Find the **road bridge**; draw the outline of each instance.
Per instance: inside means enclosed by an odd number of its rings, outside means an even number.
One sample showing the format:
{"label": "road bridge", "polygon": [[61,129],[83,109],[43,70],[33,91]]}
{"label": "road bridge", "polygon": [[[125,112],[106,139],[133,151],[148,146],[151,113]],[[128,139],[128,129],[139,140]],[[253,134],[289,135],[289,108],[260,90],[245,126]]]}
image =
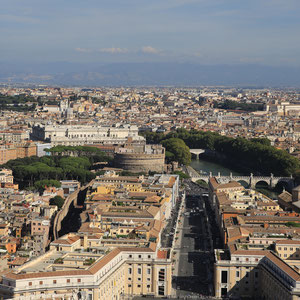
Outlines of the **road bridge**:
{"label": "road bridge", "polygon": [[194,157],[198,160],[199,159],[199,155],[203,153],[205,153],[205,149],[190,149],[190,153],[192,154],[192,157]]}
{"label": "road bridge", "polygon": [[[275,177],[272,173],[270,176],[253,176],[252,172],[249,176],[240,176],[232,175],[232,173],[231,172],[229,176],[227,175],[221,175],[219,171],[218,176],[214,176],[222,182],[226,183],[232,181],[236,181],[241,183],[245,182],[247,186],[251,188],[255,188],[256,184],[259,182],[263,182],[267,184],[270,188],[274,188],[278,183],[282,183],[285,186],[292,188],[294,187],[294,180],[292,176],[288,177],[282,176]],[[211,171],[209,175],[205,175],[201,174],[198,173],[194,170],[193,171],[189,168],[187,168],[188,173],[191,178],[191,180],[195,182],[198,180],[202,180],[208,183],[210,177],[213,177]],[[197,176],[196,177],[196,172],[199,175]]]}

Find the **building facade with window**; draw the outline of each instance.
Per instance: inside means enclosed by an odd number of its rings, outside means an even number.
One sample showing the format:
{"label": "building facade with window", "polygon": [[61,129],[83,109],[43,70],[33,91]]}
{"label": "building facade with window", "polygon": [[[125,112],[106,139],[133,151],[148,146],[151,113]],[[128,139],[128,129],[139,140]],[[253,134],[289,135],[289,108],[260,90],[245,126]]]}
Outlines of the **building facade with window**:
{"label": "building facade with window", "polygon": [[82,237],[69,234],[51,243],[50,250],[43,255],[27,263],[5,275],[0,286],[0,295],[6,299],[39,299],[43,298],[52,299],[71,299],[76,296],[87,299],[120,300],[127,295],[149,295],[165,297],[171,295],[171,261],[165,253],[152,245],[148,247],[121,247],[112,249],[95,247],[86,249]]}
{"label": "building facade with window", "polygon": [[241,299],[247,298],[251,299],[276,300],[293,300],[300,299],[300,276],[299,272],[271,251],[267,250],[237,250],[232,247],[229,251],[221,250],[215,250],[215,255],[216,259],[214,284],[216,297],[230,297],[230,299]]}

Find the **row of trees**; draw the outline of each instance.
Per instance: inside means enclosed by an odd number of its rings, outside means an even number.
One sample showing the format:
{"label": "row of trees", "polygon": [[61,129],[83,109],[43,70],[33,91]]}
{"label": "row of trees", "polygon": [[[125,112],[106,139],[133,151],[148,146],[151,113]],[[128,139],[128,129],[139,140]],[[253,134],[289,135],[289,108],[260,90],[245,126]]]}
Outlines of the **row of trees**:
{"label": "row of trees", "polygon": [[166,149],[166,158],[167,162],[176,161],[177,161],[182,164],[186,165],[190,164],[191,160],[191,154],[189,148],[182,139],[178,138],[171,138],[163,140],[162,139],[162,144]]}
{"label": "row of trees", "polygon": [[90,163],[105,162],[111,162],[112,158],[106,154],[106,153],[95,147],[87,146],[55,146],[50,149],[46,150],[46,151],[50,153],[54,156],[68,156],[83,157],[83,156],[89,159]]}
{"label": "row of trees", "polygon": [[[230,160],[241,163],[242,165],[255,172],[268,175],[272,172],[274,175],[287,176],[294,174],[299,174],[300,166],[299,160],[283,150],[278,149],[270,145],[269,139],[261,138],[248,140],[240,137],[234,138],[223,136],[217,133],[194,130],[188,131],[184,129],[178,129],[177,131],[173,131],[165,135],[160,133],[148,132],[144,133],[148,143],[161,143],[167,145],[165,141],[169,139],[181,139],[189,148],[200,149],[209,149],[225,155]],[[172,151],[175,159],[180,162],[181,158],[177,158],[177,155]],[[169,151],[168,146],[166,150]]]}
{"label": "row of trees", "polygon": [[[24,111],[32,111],[35,109],[37,100],[36,100],[32,97],[25,95],[8,96],[6,95],[0,94],[0,110]],[[27,104],[30,103],[32,104]]]}
{"label": "row of trees", "polygon": [[260,103],[249,103],[239,102],[230,100],[226,100],[223,102],[214,101],[213,104],[214,108],[215,108],[234,110],[253,111],[262,111],[264,108],[264,104]]}
{"label": "row of trees", "polygon": [[[8,161],[6,164],[2,165],[3,168],[8,168],[12,170],[15,180],[20,186],[20,188],[34,188],[39,191],[43,185],[56,186],[59,180],[77,180],[83,183],[85,183],[95,178],[95,174],[90,171],[94,162],[97,161],[109,161],[112,159],[95,147],[96,151],[89,149],[90,153],[94,153],[95,155],[84,156],[80,157],[72,157],[67,155],[66,151],[62,152],[59,156],[52,155],[52,156],[37,157],[35,156],[17,159]],[[50,152],[54,153],[56,149],[51,148]],[[83,153],[79,154],[83,156]]]}

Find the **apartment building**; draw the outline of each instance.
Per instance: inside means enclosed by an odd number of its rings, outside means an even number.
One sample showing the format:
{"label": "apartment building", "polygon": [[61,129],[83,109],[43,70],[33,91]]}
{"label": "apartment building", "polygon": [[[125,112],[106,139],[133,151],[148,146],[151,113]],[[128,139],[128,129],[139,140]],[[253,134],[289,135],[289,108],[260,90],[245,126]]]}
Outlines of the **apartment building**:
{"label": "apartment building", "polygon": [[3,141],[15,143],[19,143],[29,139],[29,130],[24,131],[18,130],[4,130],[0,131],[0,139]]}
{"label": "apartment building", "polygon": [[214,272],[214,276],[215,297],[223,297],[228,296],[232,298],[245,297],[254,299],[259,296],[260,292],[259,287],[260,289],[259,271],[257,267],[259,262],[265,255],[266,251],[249,251],[237,249],[233,247],[229,250],[215,250],[215,258],[216,260]]}
{"label": "apartment building", "polygon": [[50,251],[3,276],[3,281],[0,287],[0,295],[6,299],[39,299],[43,298],[60,299],[72,299],[73,296],[83,297],[87,299],[118,300],[127,295],[143,295],[166,296],[171,294],[171,262],[168,251],[159,250],[153,244],[148,247],[124,247],[108,249],[108,248],[84,247],[84,239],[76,235],[68,234],[51,243]]}
{"label": "apartment building", "polygon": [[275,250],[277,254],[278,252],[278,256],[284,260],[299,260],[300,258],[300,240],[277,240],[275,244]]}
{"label": "apartment building", "polygon": [[1,169],[0,172],[0,182],[3,183],[13,183],[14,178],[12,174],[12,170],[5,169]]}
{"label": "apartment building", "polygon": [[36,144],[29,141],[27,142],[11,144],[6,144],[0,145],[0,164],[3,164],[12,159],[21,158],[32,156],[36,155]]}
{"label": "apartment building", "polygon": [[239,299],[243,298],[273,300],[295,300],[300,298],[300,275],[298,271],[293,268],[287,263],[271,251],[247,250],[236,249],[235,247],[230,247],[228,251],[220,250],[215,250],[215,256],[216,260],[215,267],[215,276],[214,280],[215,292],[215,297],[230,297],[230,299]]}

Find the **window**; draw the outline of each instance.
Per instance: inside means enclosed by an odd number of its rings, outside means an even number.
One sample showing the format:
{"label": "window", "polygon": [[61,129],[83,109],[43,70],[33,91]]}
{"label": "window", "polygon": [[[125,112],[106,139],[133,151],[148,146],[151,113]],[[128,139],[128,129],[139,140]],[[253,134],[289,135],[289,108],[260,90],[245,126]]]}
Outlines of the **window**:
{"label": "window", "polygon": [[138,258],[142,258],[142,256],[140,255],[138,255]]}
{"label": "window", "polygon": [[131,277],[127,279],[130,281],[133,279]]}
{"label": "window", "polygon": [[151,258],[151,255],[148,255],[148,258]]}
{"label": "window", "polygon": [[249,260],[249,258],[246,258],[247,263]]}
{"label": "window", "polygon": [[237,256],[236,261],[239,261],[239,258]]}
{"label": "window", "polygon": [[249,277],[249,272],[246,272],[246,275],[244,276]]}
{"label": "window", "polygon": [[132,255],[129,255],[129,258],[132,258]]}
{"label": "window", "polygon": [[57,282],[57,280],[53,280],[53,284],[56,284]]}
{"label": "window", "polygon": [[227,273],[229,272],[225,271],[221,271],[221,283],[227,283]]}
{"label": "window", "polygon": [[281,247],[278,247],[278,250],[281,250]]}
{"label": "window", "polygon": [[70,279],[67,279],[67,283],[70,283]]}
{"label": "window", "polygon": [[128,274],[132,274],[132,268],[128,268]]}
{"label": "window", "polygon": [[149,267],[147,270],[147,274],[150,275],[151,273],[151,269]]}
{"label": "window", "polygon": [[138,277],[138,281],[141,281],[141,279],[142,278]]}
{"label": "window", "polygon": [[142,285],[137,285],[138,288],[142,287],[140,286]]}
{"label": "window", "polygon": [[80,283],[81,281],[81,279],[77,279],[77,282]]}
{"label": "window", "polygon": [[131,284],[128,284],[128,287],[131,287]]}
{"label": "window", "polygon": [[236,277],[239,277],[240,276],[240,272],[238,271],[236,271]]}
{"label": "window", "polygon": [[39,284],[42,285],[43,285],[43,281],[39,281]]}
{"label": "window", "polygon": [[32,282],[29,282],[29,286],[32,286]]}
{"label": "window", "polygon": [[164,269],[160,269],[159,274],[159,281],[164,281],[165,279],[165,270]]}
{"label": "window", "polygon": [[287,249],[287,247],[284,247],[285,252]]}
{"label": "window", "polygon": [[293,247],[290,247],[290,250],[293,251]]}
{"label": "window", "polygon": [[227,295],[227,288],[221,288],[221,296],[224,297]]}
{"label": "window", "polygon": [[158,289],[158,294],[160,295],[164,295],[164,286],[159,286]]}
{"label": "window", "polygon": [[147,288],[150,288],[150,285],[147,285]]}
{"label": "window", "polygon": [[138,274],[141,274],[141,268],[138,268]]}

